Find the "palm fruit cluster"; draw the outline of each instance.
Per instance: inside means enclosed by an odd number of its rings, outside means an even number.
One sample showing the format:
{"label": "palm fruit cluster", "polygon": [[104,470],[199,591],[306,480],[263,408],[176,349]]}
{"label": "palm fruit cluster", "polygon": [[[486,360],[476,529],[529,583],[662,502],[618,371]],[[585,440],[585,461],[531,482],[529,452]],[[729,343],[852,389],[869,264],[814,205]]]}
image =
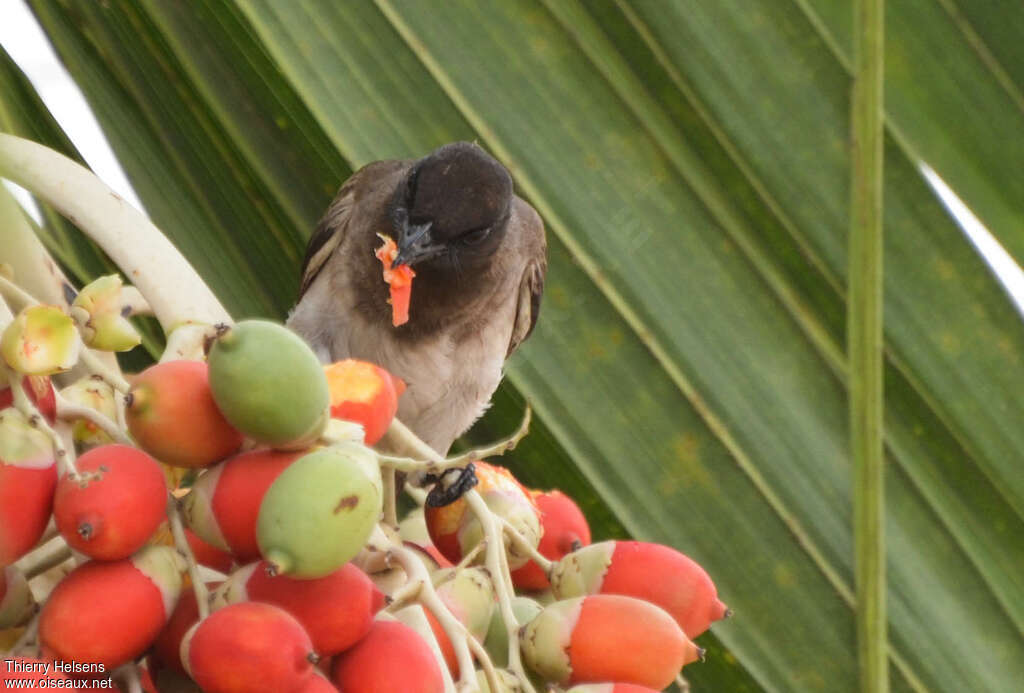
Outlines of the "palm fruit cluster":
{"label": "palm fruit cluster", "polygon": [[[563,492],[528,489],[505,467],[474,459],[476,486],[465,495],[438,507],[411,489],[419,504],[402,519],[395,512],[392,470],[425,472],[423,484],[439,484],[468,461],[390,457],[381,450],[406,385],[376,364],[353,360],[323,366],[302,339],[277,323],[257,319],[209,328],[200,359],[163,361],[125,380],[96,368],[70,382],[66,373],[91,352],[130,349],[139,342],[118,301],[121,279],[106,277],[83,289],[67,312],[53,306],[29,305],[2,329],[0,397],[0,633],[14,633],[18,642],[9,657],[25,666],[4,676],[58,685],[113,675],[121,686],[159,692],[445,692],[457,690],[605,693],[664,690],[704,652],[692,641],[728,612],[710,578],[696,562],[671,547],[636,541],[595,542],[580,508]],[[57,545],[59,561],[34,560]]]}

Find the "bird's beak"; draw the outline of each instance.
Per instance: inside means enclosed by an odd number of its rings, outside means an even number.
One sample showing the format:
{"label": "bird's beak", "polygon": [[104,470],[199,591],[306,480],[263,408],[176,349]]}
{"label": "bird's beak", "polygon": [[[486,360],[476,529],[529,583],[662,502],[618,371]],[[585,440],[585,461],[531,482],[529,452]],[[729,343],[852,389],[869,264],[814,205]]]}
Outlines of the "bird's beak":
{"label": "bird's beak", "polygon": [[439,255],[445,250],[444,246],[436,243],[431,234],[432,221],[419,225],[403,223],[400,230],[400,238],[397,243],[398,253],[392,262],[392,266],[409,265],[429,259]]}

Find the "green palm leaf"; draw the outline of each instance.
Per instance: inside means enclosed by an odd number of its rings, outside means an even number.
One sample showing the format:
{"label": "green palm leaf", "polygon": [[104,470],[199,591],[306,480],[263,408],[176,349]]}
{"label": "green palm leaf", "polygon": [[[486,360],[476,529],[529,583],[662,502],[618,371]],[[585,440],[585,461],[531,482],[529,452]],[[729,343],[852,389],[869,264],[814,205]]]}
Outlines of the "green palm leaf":
{"label": "green palm leaf", "polygon": [[[91,103],[146,207],[236,314],[283,316],[293,299],[303,241],[340,182],[355,168],[377,158],[419,156],[446,140],[475,138],[510,166],[520,190],[544,216],[551,246],[548,288],[537,332],[507,368],[509,382],[472,436],[478,439],[511,429],[525,396],[539,413],[539,429],[510,462],[528,484],[560,487],[581,499],[599,537],[631,535],[676,545],[706,566],[737,616],[702,638],[711,660],[686,671],[696,690],[834,691],[856,689],[845,339],[850,13],[848,3],[765,2],[547,1],[421,3],[414,0],[340,3],[260,0],[98,4],[32,0],[33,8]],[[945,0],[890,0],[887,52],[886,248],[886,424],[890,634],[895,690],[1012,690],[1024,679],[1024,525],[1022,324],[1005,294],[924,183],[916,168],[923,158],[959,192],[1014,255],[1021,258],[1020,127],[1021,54],[995,3]],[[32,95],[4,91],[4,108],[15,108]]]}

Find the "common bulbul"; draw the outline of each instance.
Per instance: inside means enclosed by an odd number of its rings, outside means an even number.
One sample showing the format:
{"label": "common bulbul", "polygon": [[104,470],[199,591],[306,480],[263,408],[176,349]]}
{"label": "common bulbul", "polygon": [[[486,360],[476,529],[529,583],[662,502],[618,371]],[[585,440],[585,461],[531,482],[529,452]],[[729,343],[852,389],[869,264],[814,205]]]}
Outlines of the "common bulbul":
{"label": "common bulbul", "polygon": [[[405,381],[408,387],[400,399],[398,417],[437,452],[445,454],[454,440],[484,412],[501,378],[504,360],[528,337],[537,321],[546,272],[546,242],[542,221],[532,206],[514,194],[512,178],[506,168],[474,143],[458,142],[443,146],[419,160],[383,160],[366,165],[346,180],[310,239],[304,261],[299,300],[287,324],[307,340],[324,363],[352,357],[377,363]],[[409,265],[414,272],[408,321],[395,327],[381,261],[375,256],[384,236],[398,245],[391,266]]]}

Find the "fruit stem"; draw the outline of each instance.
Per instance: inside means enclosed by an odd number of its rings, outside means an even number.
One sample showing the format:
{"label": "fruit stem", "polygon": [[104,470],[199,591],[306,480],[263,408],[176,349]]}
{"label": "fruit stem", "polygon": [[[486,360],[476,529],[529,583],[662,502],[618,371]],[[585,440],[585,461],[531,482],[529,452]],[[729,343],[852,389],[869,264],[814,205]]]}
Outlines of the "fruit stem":
{"label": "fruit stem", "polygon": [[167,514],[176,549],[186,561],[190,578],[197,603],[200,621],[208,616],[210,611],[209,600],[209,592],[201,577],[196,560],[186,537],[181,517],[180,501],[169,492],[167,506]]}
{"label": "fruit stem", "polygon": [[[531,409],[527,407],[522,421],[518,429],[511,435],[491,445],[474,449],[443,459],[432,448],[427,447],[433,454],[427,455],[425,451],[421,452],[417,449],[417,458],[378,454],[380,465],[398,471],[436,473],[450,469],[464,466],[469,463],[481,459],[501,455],[515,448],[518,443],[528,432],[532,416]],[[402,424],[395,419],[387,435],[389,439],[396,438],[410,446],[409,436],[416,437]]]}
{"label": "fruit stem", "polygon": [[31,652],[26,654],[35,654],[39,650],[37,641],[39,621],[41,611],[37,608],[36,612],[19,638],[9,650],[12,655],[16,655],[21,651],[31,650]]}
{"label": "fruit stem", "polygon": [[675,683],[680,692],[681,693],[688,693],[691,689],[689,683],[685,677],[680,673],[675,677]]}
{"label": "fruit stem", "polygon": [[383,466],[381,470],[381,475],[383,486],[383,521],[388,525],[392,527],[398,527],[397,510],[397,506],[396,471],[394,467],[387,466]]}
{"label": "fruit stem", "polygon": [[136,287],[129,285],[124,285],[121,290],[121,300],[122,310],[127,312],[126,317],[145,316],[152,316],[153,312],[152,308],[142,294]]}
{"label": "fruit stem", "polygon": [[54,207],[72,221],[105,251],[146,298],[165,332],[169,333],[180,324],[192,321],[214,323],[230,321],[230,316],[194,269],[166,237],[140,212],[127,203],[90,171],[67,157],[44,146],[9,134],[0,134],[0,174],[24,187]]}
{"label": "fruit stem", "polygon": [[134,445],[124,430],[116,423],[102,413],[90,407],[80,405],[73,403],[56,392],[56,403],[57,417],[66,421],[71,422],[77,419],[84,419],[95,425],[117,442],[127,445]]}
{"label": "fruit stem", "polygon": [[138,665],[134,662],[130,662],[112,672],[111,677],[122,678],[127,687],[127,693],[143,693],[141,681],[138,669]]}
{"label": "fruit stem", "polygon": [[78,472],[75,464],[73,447],[65,446],[63,438],[47,421],[25,392],[22,381],[23,377],[12,370],[0,360],[0,371],[5,377],[10,386],[14,404],[25,416],[31,425],[37,428],[50,437],[54,449],[59,474],[66,474],[71,479],[77,478]]}
{"label": "fruit stem", "polygon": [[17,561],[16,564],[27,580],[31,579],[63,563],[72,556],[71,551],[65,540],[61,538],[52,538],[34,549],[28,554]]}
{"label": "fruit stem", "polygon": [[543,570],[546,575],[550,575],[551,570],[554,562],[544,556],[528,541],[523,537],[521,533],[504,518],[499,518],[505,535],[509,537],[511,541],[522,553],[526,554]]}
{"label": "fruit stem", "polygon": [[[472,691],[476,686],[475,671],[468,641],[472,638],[462,623],[455,618],[447,607],[441,600],[433,586],[430,576],[423,563],[417,555],[399,543],[389,540],[388,552],[402,567],[409,579],[409,584],[419,583],[418,599],[421,604],[432,612],[446,633],[453,647],[458,662],[460,688],[467,687]],[[491,690],[500,690],[494,686]]]}
{"label": "fruit stem", "polygon": [[494,578],[494,585],[500,611],[508,634],[509,668],[520,680],[526,693],[536,693],[523,667],[518,636],[519,624],[513,612],[509,582],[509,573],[502,536],[496,518],[476,489],[470,489],[463,497],[480,522],[486,544],[485,565]]}

